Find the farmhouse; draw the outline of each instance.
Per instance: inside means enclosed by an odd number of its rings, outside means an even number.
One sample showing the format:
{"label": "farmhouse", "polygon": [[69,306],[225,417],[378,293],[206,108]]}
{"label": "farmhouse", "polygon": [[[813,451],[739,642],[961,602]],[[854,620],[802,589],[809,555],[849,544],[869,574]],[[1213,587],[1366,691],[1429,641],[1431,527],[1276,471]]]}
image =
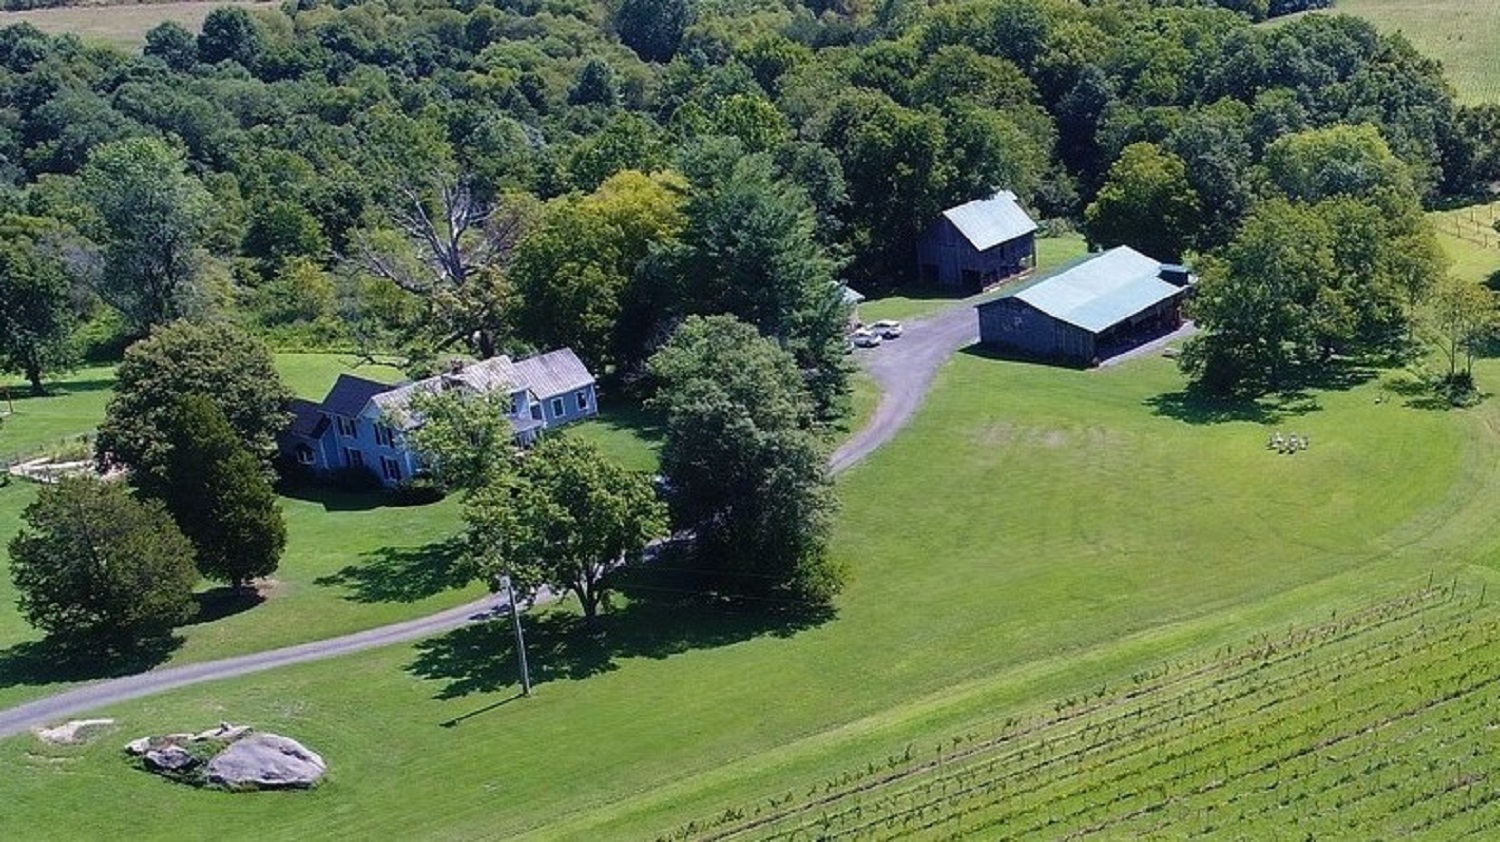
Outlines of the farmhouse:
{"label": "farmhouse", "polygon": [[1180,304],[1190,290],[1190,277],[1184,267],[1164,264],[1122,245],[993,300],[977,305],[981,343],[1034,356],[1086,365],[1178,327],[1181,323]]}
{"label": "farmhouse", "polygon": [[508,416],[518,445],[530,444],[541,431],[597,414],[596,380],[571,350],[567,348],[513,362],[507,355],[453,368],[441,374],[418,381],[392,386],[345,374],[340,376],[321,404],[299,399],[288,404],[293,420],[278,442],[283,457],[320,475],[345,468],[370,468],[386,486],[395,486],[423,468],[421,456],[408,447],[405,434],[421,424],[409,406],[415,396],[460,389],[472,394],[504,393],[510,399]]}
{"label": "farmhouse", "polygon": [[968,293],[973,293],[1034,266],[1036,224],[1018,204],[1015,193],[1001,191],[988,199],[971,201],[945,211],[922,235],[918,244],[919,275],[923,283]]}

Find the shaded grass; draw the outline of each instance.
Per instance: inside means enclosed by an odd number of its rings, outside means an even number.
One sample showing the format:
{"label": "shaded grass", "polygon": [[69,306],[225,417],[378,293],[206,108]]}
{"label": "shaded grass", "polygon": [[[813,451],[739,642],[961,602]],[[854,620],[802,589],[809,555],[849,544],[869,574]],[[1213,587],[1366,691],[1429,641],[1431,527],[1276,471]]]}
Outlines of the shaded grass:
{"label": "shaded grass", "polygon": [[[173,693],[111,709],[132,732],[184,728],[228,718],[287,730],[331,759],[329,787],[277,803],[205,797],[120,777],[114,745],[73,751],[57,762],[28,762],[34,743],[24,738],[0,743],[0,760],[29,770],[0,780],[0,799],[17,806],[0,821],[45,829],[56,816],[145,836],[164,833],[152,815],[174,815],[172,832],[324,838],[370,835],[650,838],[681,820],[801,787],[903,746],[1122,677],[1143,666],[1377,600],[1429,574],[1487,577],[1500,540],[1492,513],[1500,498],[1494,407],[1439,415],[1374,401],[1375,383],[1314,394],[1319,408],[1296,419],[1314,447],[1289,458],[1265,451],[1266,426],[1253,420],[1198,421],[1153,412],[1152,399],[1182,389],[1169,360],[1145,359],[1102,371],[1071,371],[960,355],[940,372],[933,394],[910,428],[838,480],[843,503],[833,551],[855,568],[836,618],[786,635],[730,633],[653,649],[620,632],[591,643],[558,618],[532,666],[552,671],[533,697],[517,701],[502,627]],[[670,609],[646,625],[681,643]],[[1493,381],[1500,369],[1486,361],[1480,377]]]}
{"label": "shaded grass", "polygon": [[144,43],[146,33],[157,25],[170,20],[178,23],[194,33],[200,31],[204,20],[211,11],[222,6],[241,5],[253,10],[273,10],[277,7],[269,2],[246,2],[242,0],[208,0],[199,2],[93,4],[0,13],[0,27],[27,22],[50,34],[76,34],[85,40],[105,43],[127,52],[137,52]]}

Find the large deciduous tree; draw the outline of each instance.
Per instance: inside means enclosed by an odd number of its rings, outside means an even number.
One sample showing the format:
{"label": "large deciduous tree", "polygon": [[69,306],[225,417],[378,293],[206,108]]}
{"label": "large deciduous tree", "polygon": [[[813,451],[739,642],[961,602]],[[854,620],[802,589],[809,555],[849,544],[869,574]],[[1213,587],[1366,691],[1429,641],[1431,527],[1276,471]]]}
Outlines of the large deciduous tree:
{"label": "large deciduous tree", "polygon": [[807,376],[820,418],[831,419],[842,413],[848,375],[841,342],[849,315],[834,284],[835,266],[813,234],[813,210],[804,193],[775,178],[769,162],[763,155],[738,159],[721,177],[699,178],[685,209],[688,221],[670,260],[686,311],[699,314],[729,313],[749,323],[789,352]]}
{"label": "large deciduous tree", "polygon": [[470,544],[481,568],[507,573],[523,591],[532,592],[543,585],[575,594],[586,617],[592,619],[607,602],[610,573],[621,565],[639,561],[647,544],[666,529],[666,512],[646,475],[630,472],[609,461],[596,445],[564,435],[546,437],[518,462],[515,472],[495,478],[466,499],[464,512]]}
{"label": "large deciduous tree", "polygon": [[123,645],[164,633],[190,618],[194,609],[191,593],[197,579],[192,546],[159,503],[138,501],[123,484],[77,475],[42,488],[23,514],[23,527],[9,544],[11,574],[19,596],[18,605],[27,622],[55,637],[91,640],[104,645]]}
{"label": "large deciduous tree", "polygon": [[81,174],[82,197],[91,212],[84,231],[102,250],[102,263],[93,274],[93,287],[103,301],[120,311],[134,335],[145,335],[152,326],[205,310],[209,300],[200,286],[201,258],[198,250],[212,214],[211,196],[199,181],[185,171],[183,153],[154,138],[131,138],[95,148]]}
{"label": "large deciduous tree", "polygon": [[1429,318],[1432,327],[1440,338],[1439,347],[1449,363],[1446,379],[1450,386],[1472,390],[1472,372],[1473,360],[1485,341],[1491,339],[1500,327],[1500,314],[1494,293],[1470,281],[1448,276],[1439,282],[1433,293]]}
{"label": "large deciduous tree", "polygon": [[407,418],[389,419],[392,426],[406,430],[407,443],[419,454],[434,478],[446,489],[472,493],[511,471],[514,454],[514,432],[509,419],[512,409],[509,395],[504,393],[477,394],[461,389],[418,394],[411,399]]}
{"label": "large deciduous tree", "polygon": [[718,572],[724,589],[733,594],[778,596],[809,604],[827,604],[842,586],[844,570],[828,556],[826,542],[835,502],[824,452],[810,427],[813,408],[793,358],[748,325],[729,316],[689,317],[669,343],[652,358],[651,371],[662,383],[653,404],[667,416],[662,466],[674,526],[691,531],[699,563]]}
{"label": "large deciduous tree", "polygon": [[161,475],[173,445],[166,416],[185,395],[207,396],[224,415],[240,441],[267,471],[275,454],[275,438],[288,421],[282,408],[290,395],[274,367],[269,353],[262,343],[230,325],[215,323],[202,325],[181,321],[156,328],[149,337],[131,345],[117,371],[115,389],[96,440],[97,457],[102,466],[118,465],[146,475]]}
{"label": "large deciduous tree", "polygon": [[73,358],[69,337],[76,320],[68,279],[61,263],[28,238],[9,232],[9,236],[0,241],[0,325],[0,370],[19,372],[30,383],[32,394],[44,395],[43,375],[67,366]]}
{"label": "large deciduous tree", "polygon": [[1176,261],[1195,240],[1199,222],[1199,205],[1197,196],[1188,180],[1186,167],[1181,158],[1151,143],[1135,143],[1125,148],[1110,170],[1105,183],[1094,202],[1086,208],[1085,219],[1089,237],[1095,244],[1105,247],[1127,245],[1158,260]]}
{"label": "large deciduous tree", "polygon": [[614,26],[622,42],[631,48],[645,61],[665,62],[671,59],[676,52],[691,14],[690,0],[622,0],[614,16]]}
{"label": "large deciduous tree", "polygon": [[187,394],[175,402],[162,420],[170,443],[159,472],[131,474],[145,495],[161,500],[195,548],[197,568],[204,576],[243,589],[253,580],[275,572],[286,543],[286,528],[274,493],[258,459],[248,451],[216,403],[203,394]]}

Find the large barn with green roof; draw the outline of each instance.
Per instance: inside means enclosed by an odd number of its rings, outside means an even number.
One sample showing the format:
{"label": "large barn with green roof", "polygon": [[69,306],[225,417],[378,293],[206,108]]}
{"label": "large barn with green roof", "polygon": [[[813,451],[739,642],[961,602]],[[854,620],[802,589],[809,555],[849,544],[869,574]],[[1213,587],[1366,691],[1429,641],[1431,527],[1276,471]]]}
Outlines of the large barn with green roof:
{"label": "large barn with green roof", "polygon": [[1190,277],[1183,267],[1164,264],[1123,245],[1091,257],[1068,268],[1015,289],[1004,296],[977,305],[981,344],[1024,355],[1086,365],[1175,329],[1182,324],[1181,303],[1190,291]]}

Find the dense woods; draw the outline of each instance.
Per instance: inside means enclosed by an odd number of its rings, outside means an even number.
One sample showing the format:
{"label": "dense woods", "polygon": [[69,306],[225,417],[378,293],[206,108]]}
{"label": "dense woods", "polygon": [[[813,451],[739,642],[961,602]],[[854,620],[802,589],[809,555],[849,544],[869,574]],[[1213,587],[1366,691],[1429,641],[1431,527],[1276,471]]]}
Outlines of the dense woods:
{"label": "dense woods", "polygon": [[[216,9],[196,36],[169,22],[150,32],[142,55],[129,56],[22,25],[0,31],[0,209],[31,232],[8,262],[32,275],[60,262],[76,284],[68,302],[87,323],[85,350],[106,352],[172,318],[225,314],[281,347],[350,347],[403,351],[419,371],[448,353],[490,354],[569,344],[610,381],[628,384],[686,315],[731,312],[792,350],[824,415],[838,414],[845,383],[839,347],[844,315],[826,290],[842,278],[871,293],[914,283],[914,238],[940,209],[1008,187],[1041,218],[1078,222],[1098,245],[1133,241],[1165,254],[1211,252],[1231,244],[1254,204],[1283,192],[1271,151],[1284,135],[1346,123],[1373,126],[1421,201],[1472,192],[1497,176],[1493,109],[1457,107],[1435,64],[1355,18],[1321,15],[1260,29],[1252,21],[1290,8],[1263,2],[1089,2],[997,0],[929,5],[896,0],[865,6],[763,2],[513,0],[497,3],[286,3],[279,12]],[[50,346],[19,361],[69,359]]]}

